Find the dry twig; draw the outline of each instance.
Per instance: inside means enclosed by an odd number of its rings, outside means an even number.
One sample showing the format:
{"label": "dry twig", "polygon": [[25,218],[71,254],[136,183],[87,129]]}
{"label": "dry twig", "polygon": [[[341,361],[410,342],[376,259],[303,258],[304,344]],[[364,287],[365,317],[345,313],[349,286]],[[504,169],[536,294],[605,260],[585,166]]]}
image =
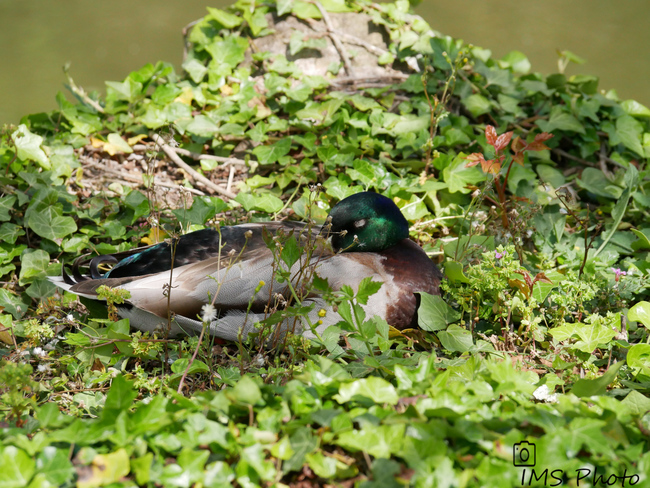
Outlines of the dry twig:
{"label": "dry twig", "polygon": [[329,15],[326,10],[318,0],[311,0],[310,3],[314,4],[319,10],[322,16],[324,22],[327,28],[328,34],[336,48],[344,64],[345,70],[348,76],[355,76],[349,57],[341,41],[335,31]]}
{"label": "dry twig", "polygon": [[[144,186],[144,181],[142,177],[137,175],[113,169],[103,164],[101,164],[86,156],[80,154],[79,158],[85,165],[93,167],[102,171],[102,172],[118,176],[125,182],[130,181]],[[203,196],[206,194],[199,190],[178,185],[173,183],[156,180],[154,178],[153,185],[179,190],[183,190],[198,195]]]}
{"label": "dry twig", "polygon": [[213,191],[229,198],[236,198],[235,194],[219,185],[217,185],[204,176],[199,173],[182,160],[173,148],[164,141],[164,139],[157,134],[152,134],[152,138],[169,158],[175,164],[185,171],[188,175],[190,177],[207,188]]}
{"label": "dry twig", "polygon": [[[235,165],[246,166],[247,162],[241,159],[232,157],[226,157],[207,154],[200,154],[181,148],[171,148],[178,154],[189,157],[196,161],[205,160],[213,160],[222,163],[222,168],[231,165]],[[146,151],[152,148],[146,144],[137,144],[133,146],[133,151]]]}

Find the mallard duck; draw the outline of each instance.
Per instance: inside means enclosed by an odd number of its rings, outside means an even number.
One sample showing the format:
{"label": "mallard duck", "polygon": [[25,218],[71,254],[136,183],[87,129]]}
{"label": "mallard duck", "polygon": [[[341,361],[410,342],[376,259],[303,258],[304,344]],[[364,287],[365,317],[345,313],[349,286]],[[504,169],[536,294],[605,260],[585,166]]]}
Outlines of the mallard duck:
{"label": "mallard duck", "polygon": [[[439,295],[440,272],[421,247],[409,239],[409,224],[393,201],[377,193],[361,192],[344,199],[331,209],[325,226],[309,226],[305,223],[289,222],[253,223],[196,231],[162,243],[121,253],[99,256],[74,265],[72,277],[63,270],[63,276],[52,280],[61,288],[83,297],[98,301],[97,288],[102,285],[128,290],[132,297],[117,309],[119,316],[130,319],[131,326],[143,331],[165,330],[171,324],[170,337],[200,332],[207,314],[210,335],[229,340],[236,340],[255,330],[255,324],[264,318],[267,304],[274,299],[292,301],[287,283],[279,283],[274,272],[274,255],[263,240],[263,228],[271,235],[294,233],[301,241],[315,247],[309,259],[303,256],[291,269],[293,287],[305,290],[305,284],[299,282],[312,271],[326,280],[334,291],[347,284],[356,291],[362,279],[368,277],[383,283],[379,291],[371,296],[364,308],[368,316],[379,315],[398,330],[417,326],[418,291]],[[309,292],[302,305],[316,304],[307,316],[319,334],[342,319],[337,312],[317,293]],[[288,324],[288,319],[281,327],[309,338],[314,337],[314,329],[304,322]],[[83,276],[79,271],[80,264],[89,266],[89,276]],[[113,263],[112,269],[103,273],[106,263]],[[173,254],[173,277],[170,284]],[[170,290],[169,300],[164,290]],[[167,321],[170,310],[173,318]]]}

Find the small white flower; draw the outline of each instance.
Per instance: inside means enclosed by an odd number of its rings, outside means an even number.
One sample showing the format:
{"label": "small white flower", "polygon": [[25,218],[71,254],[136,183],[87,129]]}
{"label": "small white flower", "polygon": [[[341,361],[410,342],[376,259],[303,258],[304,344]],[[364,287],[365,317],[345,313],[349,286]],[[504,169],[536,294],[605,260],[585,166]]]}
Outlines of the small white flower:
{"label": "small white flower", "polygon": [[35,347],[33,350],[33,354],[37,356],[45,356],[48,354],[40,347]]}
{"label": "small white flower", "polygon": [[212,304],[205,304],[202,308],[202,321],[205,323],[210,323],[216,319],[217,317],[217,312],[215,308]]}
{"label": "small white flower", "polygon": [[51,368],[49,364],[39,364],[37,368],[38,371],[42,373],[47,372],[48,372],[52,369]]}
{"label": "small white flower", "polygon": [[548,403],[558,403],[557,393],[553,393],[551,394],[548,386],[544,384],[538,388],[533,392],[533,396],[536,400],[541,401]]}

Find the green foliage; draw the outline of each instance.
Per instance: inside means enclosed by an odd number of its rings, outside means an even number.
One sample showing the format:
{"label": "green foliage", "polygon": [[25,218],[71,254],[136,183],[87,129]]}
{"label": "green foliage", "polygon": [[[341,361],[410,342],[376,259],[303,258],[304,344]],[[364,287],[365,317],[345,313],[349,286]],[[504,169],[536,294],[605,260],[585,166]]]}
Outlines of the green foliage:
{"label": "green foliage", "polygon": [[[135,486],[268,486],[275,483],[336,482],[370,486],[513,486],[521,483],[521,470],[512,465],[512,447],[523,439],[537,444],[537,465],[562,469],[568,476],[587,465],[600,472],[650,476],[647,438],[650,383],[649,308],[650,109],[599,90],[594,76],[563,74],[566,63],[583,61],[563,50],[557,74],[535,74],[524,54],[514,51],[497,60],[486,50],[433,32],[423,20],[408,13],[409,2],[320,1],[326,11],[365,13],[386,33],[387,47],[376,63],[403,72],[402,78],[342,86],[334,77],[345,63],[333,62],[324,76],[305,75],[293,58],[328,46],[328,38],[292,34],[287,47],[291,57],[257,51],[255,40],[272,32],[267,13],[313,20],[324,16],[316,4],[297,0],[257,1],[239,1],[226,10],[211,8],[189,33],[182,74],[165,62],[147,65],[118,82],[107,82],[105,97],[76,90],[76,105],[59,93],[55,112],[25,116],[18,127],[3,127],[0,139],[0,275],[0,342],[0,412],[5,416],[0,431],[0,486]],[[411,235],[445,266],[444,297],[420,296],[419,330],[396,330],[361,308],[381,284],[366,279],[357,291],[345,288],[334,294],[318,277],[307,277],[344,318],[311,342],[288,338],[274,355],[264,348],[275,325],[299,317],[324,317],[303,302],[310,290],[293,288],[290,304],[272,304],[257,342],[232,346],[198,338],[170,341],[130,331],[127,320],[90,319],[68,294],[53,298],[54,287],[45,279],[88,249],[106,254],[210,224],[295,216],[321,223],[334,202],[364,189],[392,197],[411,224]],[[155,146],[146,141],[153,131],[168,133],[187,155],[216,157],[189,162],[210,177],[226,161],[247,164],[248,178],[235,185],[237,198],[182,194],[174,206],[155,197]],[[117,183],[89,186],[89,154],[121,162],[136,155],[147,167],[142,191]],[[285,282],[315,246],[290,234],[266,242],[274,251],[276,276]],[[126,298],[108,289],[109,310]],[[318,182],[318,198],[303,189]],[[191,177],[178,182],[193,191]]]}
{"label": "green foliage", "polygon": [[117,313],[116,304],[122,304],[130,298],[130,292],[127,290],[116,288],[110,288],[104,285],[97,288],[97,293],[98,299],[106,301],[106,307],[107,305],[109,319],[116,321],[118,316]]}
{"label": "green foliage", "polygon": [[[0,456],[5,481],[21,487],[43,477],[59,486],[71,486],[75,481],[84,486],[99,486],[119,480],[145,486],[165,485],[182,478],[191,483],[242,484],[260,487],[275,479],[289,484],[300,475],[317,485],[333,477],[343,482],[361,475],[371,483],[399,483],[401,465],[410,470],[410,482],[414,487],[440,479],[475,486],[515,485],[522,472],[510,462],[513,445],[523,440],[535,441],[538,466],[552,466],[571,476],[587,462],[600,472],[648,476],[647,440],[642,429],[630,420],[646,398],[642,396],[622,402],[603,395],[606,382],[613,381],[619,362],[602,379],[599,394],[586,384],[580,389],[593,395],[583,400],[571,394],[554,403],[540,406],[535,400],[536,388],[547,383],[549,376],[519,370],[509,361],[494,363],[475,357],[443,365],[433,357],[421,356],[405,365],[396,365],[390,381],[374,376],[354,379],[336,363],[321,357],[306,360],[295,379],[281,386],[265,384],[251,376],[243,376],[234,388],[204,392],[189,400],[170,392],[147,397],[146,401],[138,401],[134,383],[118,374],[108,392],[105,407],[97,418],[73,418],[62,414],[55,403],[39,407],[32,423],[42,432],[28,439],[26,427],[0,433],[3,447]],[[374,458],[372,465],[364,462],[362,452]],[[479,430],[469,428],[477,422],[482,426]]]}
{"label": "green foliage", "polygon": [[0,404],[9,411],[7,417],[16,419],[16,424],[21,425],[24,421],[22,418],[22,414],[31,407],[33,407],[35,403],[32,397],[36,384],[31,378],[32,368],[29,364],[14,363],[6,361],[1,361],[0,366]]}

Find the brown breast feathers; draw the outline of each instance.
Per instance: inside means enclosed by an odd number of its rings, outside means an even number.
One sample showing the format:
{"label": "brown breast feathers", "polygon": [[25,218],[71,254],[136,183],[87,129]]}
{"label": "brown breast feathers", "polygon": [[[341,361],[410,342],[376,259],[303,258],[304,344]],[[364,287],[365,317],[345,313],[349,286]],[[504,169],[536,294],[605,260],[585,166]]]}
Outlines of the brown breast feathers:
{"label": "brown breast feathers", "polygon": [[442,277],[441,273],[437,267],[426,254],[421,247],[409,239],[405,239],[388,250],[377,253],[385,258],[382,262],[386,275],[393,278],[391,285],[396,291],[398,300],[393,300],[388,304],[386,318],[387,322],[398,329],[413,328],[417,327],[417,310],[420,300],[416,292],[424,292],[434,295],[440,295],[439,283]]}

